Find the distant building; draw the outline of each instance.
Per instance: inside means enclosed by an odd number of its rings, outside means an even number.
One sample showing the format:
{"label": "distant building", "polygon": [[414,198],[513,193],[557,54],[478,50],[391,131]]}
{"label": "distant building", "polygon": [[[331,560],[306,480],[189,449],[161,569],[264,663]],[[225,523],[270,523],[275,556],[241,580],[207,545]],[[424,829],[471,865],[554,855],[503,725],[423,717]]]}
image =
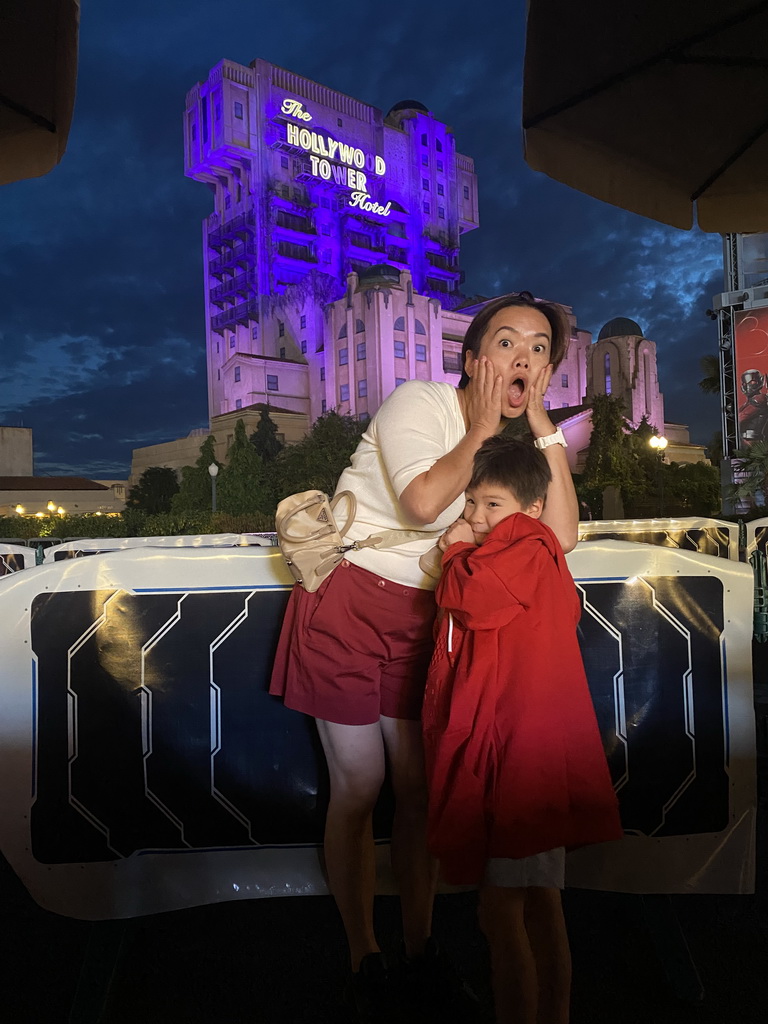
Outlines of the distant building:
{"label": "distant building", "polygon": [[32,476],[34,471],[33,444],[32,430],[28,428],[5,426],[0,426],[0,476]]}
{"label": "distant building", "polygon": [[42,477],[13,475],[0,477],[0,516],[48,514],[57,514],[60,508],[67,514],[99,513],[121,512],[125,506],[125,481],[99,482],[80,477],[58,476]]}
{"label": "distant building", "polygon": [[[402,381],[413,379],[459,382],[461,347],[468,325],[483,304],[461,295],[460,242],[462,234],[479,226],[476,176],[472,159],[458,152],[452,131],[417,100],[397,102],[388,113],[257,58],[248,67],[224,59],[187,96],[184,123],[185,173],[210,187],[214,208],[203,224],[205,320],[210,432],[216,437],[216,457],[223,460],[238,417],[244,417],[249,434],[266,407],[286,442],[297,440],[319,416],[331,409],[366,420]],[[658,384],[655,347],[634,321],[618,318],[604,327],[595,345],[566,305],[571,324],[570,352],[552,379],[547,400],[565,430],[577,432],[569,456],[575,469],[592,429],[583,405],[595,394],[621,394],[629,421],[636,425],[644,415],[660,432],[664,431],[664,407]],[[131,483],[153,464],[178,469],[195,461],[207,430],[195,430],[188,437],[134,450]]]}

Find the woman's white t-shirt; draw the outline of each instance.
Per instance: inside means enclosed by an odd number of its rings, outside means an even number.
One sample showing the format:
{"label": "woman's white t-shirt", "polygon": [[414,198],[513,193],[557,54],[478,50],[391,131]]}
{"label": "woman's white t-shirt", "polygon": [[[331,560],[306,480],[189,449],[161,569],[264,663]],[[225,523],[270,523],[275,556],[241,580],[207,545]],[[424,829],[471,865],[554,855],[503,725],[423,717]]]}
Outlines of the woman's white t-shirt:
{"label": "woman's white t-shirt", "polygon": [[[398,500],[409,483],[455,447],[465,435],[466,428],[455,388],[447,383],[408,381],[398,387],[384,402],[365,431],[348,467],[338,480],[337,491],[348,490],[356,496],[357,510],[354,523],[344,539],[353,542],[386,530],[420,530],[430,534],[424,538],[381,550],[370,548],[348,552],[345,557],[351,562],[394,582],[422,589],[434,589],[437,581],[420,570],[418,558],[436,543],[435,531],[443,531],[464,511],[463,493],[431,525],[414,524],[405,517]],[[343,521],[344,507],[342,502],[338,518]]]}

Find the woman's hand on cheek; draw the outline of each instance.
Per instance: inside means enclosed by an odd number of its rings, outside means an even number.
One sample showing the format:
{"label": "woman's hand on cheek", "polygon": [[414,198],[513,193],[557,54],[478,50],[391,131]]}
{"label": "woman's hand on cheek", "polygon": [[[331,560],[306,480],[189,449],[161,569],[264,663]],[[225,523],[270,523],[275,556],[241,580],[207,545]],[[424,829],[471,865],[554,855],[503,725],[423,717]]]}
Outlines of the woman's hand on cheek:
{"label": "woman's hand on cheek", "polygon": [[492,363],[483,356],[473,362],[470,369],[470,379],[464,392],[465,398],[465,409],[469,426],[482,430],[485,436],[491,436],[498,431],[501,420],[502,375],[498,373]]}
{"label": "woman's hand on cheek", "polygon": [[553,371],[552,363],[542,368],[537,377],[531,382],[526,409],[526,415],[528,423],[534,438],[544,437],[554,433],[555,428],[544,405],[544,397],[552,377]]}

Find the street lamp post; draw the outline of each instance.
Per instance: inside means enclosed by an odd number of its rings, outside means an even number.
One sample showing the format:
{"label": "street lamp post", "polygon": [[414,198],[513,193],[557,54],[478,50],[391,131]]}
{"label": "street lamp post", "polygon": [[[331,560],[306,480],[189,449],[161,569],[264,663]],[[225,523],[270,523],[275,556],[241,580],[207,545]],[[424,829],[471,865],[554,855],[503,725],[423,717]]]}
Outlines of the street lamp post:
{"label": "street lamp post", "polygon": [[217,463],[214,462],[209,465],[208,470],[211,478],[212,494],[212,513],[216,513],[216,479],[219,471],[219,467]]}
{"label": "street lamp post", "polygon": [[662,435],[652,435],[649,440],[649,445],[656,451],[658,456],[657,469],[657,484],[659,492],[659,517],[663,518],[663,508],[664,504],[663,495],[663,479],[662,464],[664,461],[664,451],[667,447],[668,443],[668,439]]}

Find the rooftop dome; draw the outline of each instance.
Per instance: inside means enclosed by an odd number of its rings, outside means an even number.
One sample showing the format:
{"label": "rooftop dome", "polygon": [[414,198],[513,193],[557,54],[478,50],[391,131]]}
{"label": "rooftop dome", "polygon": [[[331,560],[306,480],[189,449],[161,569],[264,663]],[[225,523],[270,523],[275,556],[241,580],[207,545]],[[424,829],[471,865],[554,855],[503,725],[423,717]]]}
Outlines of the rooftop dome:
{"label": "rooftop dome", "polygon": [[402,287],[400,284],[400,270],[388,264],[376,264],[359,273],[358,291],[378,287]]}
{"label": "rooftop dome", "polygon": [[616,317],[605,324],[600,331],[598,337],[598,341],[609,338],[631,336],[644,337],[644,333],[641,327],[634,321],[628,318],[622,317]]}
{"label": "rooftop dome", "polygon": [[387,116],[401,110],[414,110],[429,114],[428,108],[420,102],[412,99],[408,99],[396,103],[389,111]]}

